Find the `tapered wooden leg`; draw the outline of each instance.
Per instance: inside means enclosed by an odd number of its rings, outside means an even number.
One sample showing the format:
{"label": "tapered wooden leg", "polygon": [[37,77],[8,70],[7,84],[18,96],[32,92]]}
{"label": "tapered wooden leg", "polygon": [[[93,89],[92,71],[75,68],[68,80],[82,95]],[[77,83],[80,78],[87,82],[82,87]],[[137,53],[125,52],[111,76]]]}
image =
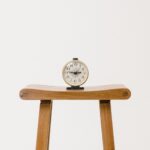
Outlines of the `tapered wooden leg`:
{"label": "tapered wooden leg", "polygon": [[112,121],[111,106],[110,100],[106,101],[107,100],[101,100],[100,102],[99,100],[100,106],[101,122],[102,132],[103,146],[104,148],[102,149],[107,150],[115,150],[114,140],[113,129]]}
{"label": "tapered wooden leg", "polygon": [[49,148],[49,143],[50,127],[51,122],[52,106],[52,101],[47,101],[47,100],[45,101],[41,101],[39,115],[39,119],[38,128],[37,139],[36,150],[48,150]]}

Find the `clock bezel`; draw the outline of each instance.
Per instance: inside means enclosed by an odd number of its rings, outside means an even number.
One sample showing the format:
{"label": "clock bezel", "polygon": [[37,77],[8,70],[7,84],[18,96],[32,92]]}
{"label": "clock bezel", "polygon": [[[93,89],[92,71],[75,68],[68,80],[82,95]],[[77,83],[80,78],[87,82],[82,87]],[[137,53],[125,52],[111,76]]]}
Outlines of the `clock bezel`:
{"label": "clock bezel", "polygon": [[[75,59],[74,61],[74,59],[70,61],[65,64],[62,71],[63,81],[64,79],[65,83],[72,87],[80,87],[82,85],[88,80],[89,76],[89,70],[86,64],[80,60],[76,59],[78,60]],[[66,81],[65,76],[65,72],[64,74],[65,69],[68,64],[72,63],[73,62],[78,62],[82,64],[86,67],[87,73],[87,77],[84,81],[83,83],[76,85],[70,83]]]}

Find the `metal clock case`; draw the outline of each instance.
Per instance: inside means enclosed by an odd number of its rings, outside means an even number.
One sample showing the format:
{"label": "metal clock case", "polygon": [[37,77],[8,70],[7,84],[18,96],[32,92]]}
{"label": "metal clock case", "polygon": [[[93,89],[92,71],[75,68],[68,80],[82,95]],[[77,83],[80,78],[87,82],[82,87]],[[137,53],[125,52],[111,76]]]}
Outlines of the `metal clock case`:
{"label": "metal clock case", "polygon": [[64,67],[62,72],[63,78],[66,83],[72,87],[67,87],[68,91],[70,89],[84,89],[84,88],[79,86],[83,85],[86,82],[89,76],[89,72],[88,68],[85,63],[84,63],[77,58],[73,58],[73,60],[68,62]]}

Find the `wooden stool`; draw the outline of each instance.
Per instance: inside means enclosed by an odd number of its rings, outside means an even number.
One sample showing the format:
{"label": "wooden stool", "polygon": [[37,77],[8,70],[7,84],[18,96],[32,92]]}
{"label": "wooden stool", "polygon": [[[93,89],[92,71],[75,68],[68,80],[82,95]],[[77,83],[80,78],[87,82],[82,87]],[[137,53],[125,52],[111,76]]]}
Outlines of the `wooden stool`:
{"label": "wooden stool", "polygon": [[48,150],[49,148],[49,143],[50,127],[51,123],[52,105],[52,100],[99,100],[100,108],[101,122],[102,132],[103,144],[104,150],[115,150],[114,138],[113,133],[112,117],[111,112],[111,102],[110,100],[128,99],[131,95],[131,93],[129,89],[122,85],[111,85],[95,87],[88,87],[83,90],[68,90],[64,87],[40,86],[42,85],[30,85],[20,91],[20,97],[25,100],[41,100],[39,116],[38,130],[37,137],[36,150]]}

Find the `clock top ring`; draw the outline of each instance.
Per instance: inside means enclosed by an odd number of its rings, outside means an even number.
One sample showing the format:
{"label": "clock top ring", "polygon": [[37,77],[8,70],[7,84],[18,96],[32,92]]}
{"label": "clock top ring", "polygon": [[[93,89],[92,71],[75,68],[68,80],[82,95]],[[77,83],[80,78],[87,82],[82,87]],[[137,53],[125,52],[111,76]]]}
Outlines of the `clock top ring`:
{"label": "clock top ring", "polygon": [[85,63],[84,63],[77,58],[73,58],[73,60],[68,62],[64,67],[62,72],[63,78],[66,83],[72,87],[68,87],[67,89],[69,90],[70,89],[84,89],[84,88],[79,86],[83,85],[86,82],[89,76],[89,72],[88,68]]}

